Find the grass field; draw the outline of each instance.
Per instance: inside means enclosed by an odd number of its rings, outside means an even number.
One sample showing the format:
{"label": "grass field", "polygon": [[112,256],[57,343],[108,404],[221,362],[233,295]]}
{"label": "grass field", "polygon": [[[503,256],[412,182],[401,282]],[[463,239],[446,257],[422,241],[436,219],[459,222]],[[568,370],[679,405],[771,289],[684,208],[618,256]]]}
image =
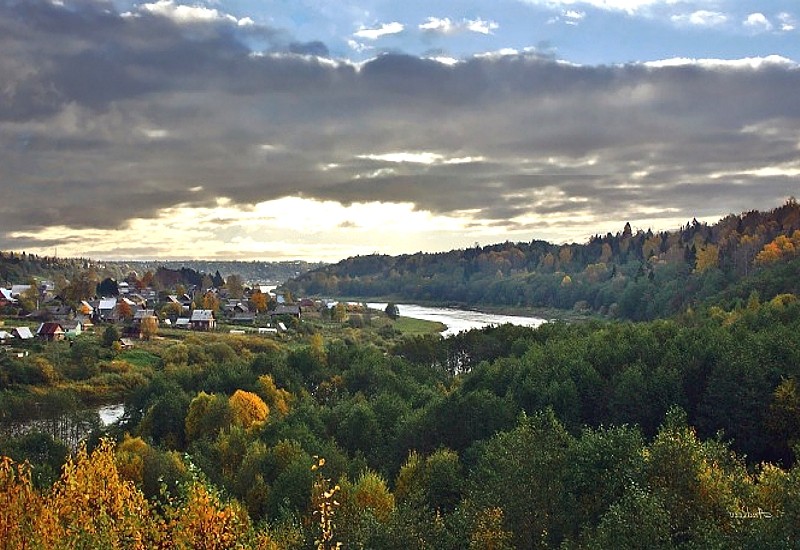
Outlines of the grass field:
{"label": "grass field", "polygon": [[440,322],[424,320],[401,316],[395,321],[394,326],[395,330],[408,335],[418,335],[441,332],[446,329],[446,325]]}

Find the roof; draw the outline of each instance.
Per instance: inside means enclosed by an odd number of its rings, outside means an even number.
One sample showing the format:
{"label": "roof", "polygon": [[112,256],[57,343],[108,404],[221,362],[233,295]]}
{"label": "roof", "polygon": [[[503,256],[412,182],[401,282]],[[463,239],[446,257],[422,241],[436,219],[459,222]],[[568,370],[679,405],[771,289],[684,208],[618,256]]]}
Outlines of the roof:
{"label": "roof", "polygon": [[31,285],[12,285],[11,289],[11,293],[14,297],[15,296],[22,294],[27,291],[31,288]]}
{"label": "roof", "polygon": [[15,334],[18,338],[23,339],[29,339],[33,338],[33,333],[29,327],[17,327],[12,330],[12,334]]}
{"label": "roof", "polygon": [[13,336],[11,333],[3,330],[0,330],[0,340],[6,340],[12,338]]}
{"label": "roof", "polygon": [[43,335],[53,335],[65,332],[60,323],[50,322],[46,322],[41,324],[36,334]]}
{"label": "roof", "polygon": [[182,326],[187,326],[191,323],[189,318],[178,318],[175,323],[175,326],[179,327]]}
{"label": "roof", "polygon": [[10,289],[0,288],[0,297],[1,297],[7,301],[15,301],[13,297],[12,296],[12,292]]}
{"label": "roof", "polygon": [[214,320],[213,310],[197,309],[192,311],[191,322],[198,322],[209,321]]}
{"label": "roof", "polygon": [[97,309],[104,310],[109,310],[113,309],[116,305],[117,301],[115,298],[107,299],[109,298],[105,298],[100,300],[99,308]]}
{"label": "roof", "polygon": [[301,311],[300,310],[300,306],[296,305],[278,305],[272,313],[274,315],[281,315],[285,314],[294,315],[299,315]]}
{"label": "roof", "polygon": [[134,320],[141,320],[147,317],[151,317],[156,315],[155,314],[154,310],[150,309],[140,309],[135,312],[134,316]]}

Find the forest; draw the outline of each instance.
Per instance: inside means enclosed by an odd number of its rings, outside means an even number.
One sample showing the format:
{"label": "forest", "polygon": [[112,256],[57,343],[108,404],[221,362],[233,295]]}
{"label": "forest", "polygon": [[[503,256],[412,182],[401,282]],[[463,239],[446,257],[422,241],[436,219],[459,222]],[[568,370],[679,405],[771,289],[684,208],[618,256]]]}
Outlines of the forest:
{"label": "forest", "polygon": [[761,302],[755,295],[745,307],[728,310],[719,307],[654,322],[547,323],[536,330],[508,325],[469,332],[447,339],[422,335],[394,340],[389,350],[352,335],[326,341],[316,332],[288,344],[228,335],[193,336],[136,354],[104,348],[99,340],[59,363],[2,357],[4,398],[25,387],[36,392],[56,391],[61,381],[82,376],[74,363],[95,356],[101,371],[84,381],[91,386],[116,376],[132,380],[121,423],[95,433],[75,455],[59,440],[35,432],[4,439],[0,453],[9,456],[0,467],[0,528],[8,547],[233,548],[385,548],[638,548],[789,548],[800,539],[800,392],[800,304],[792,294]]}
{"label": "forest", "polygon": [[[800,303],[798,299],[797,205],[793,201],[767,214],[751,213],[709,226],[694,224],[664,238],[681,243],[682,260],[671,265],[663,238],[655,261],[623,260],[622,243],[633,256],[646,238],[638,233],[600,238],[599,249],[611,248],[613,276],[597,285],[622,285],[616,311],[626,311],[624,295],[646,285],[653,293],[684,291],[679,302],[668,300],[670,315],[630,298],[646,320],[626,320],[624,314],[578,322],[550,321],[535,329],[504,324],[443,338],[434,332],[403,332],[400,320],[376,311],[352,324],[345,315],[296,320],[284,336],[169,331],[124,350],[100,328],[71,342],[31,343],[22,357],[0,352],[0,544],[5,548],[513,549],[663,548],[668,549],[797,548],[800,533]],[[573,272],[560,264],[546,276],[560,278],[558,296],[584,286],[588,246],[573,249]],[[118,422],[102,427],[86,408],[123,401],[125,413]],[[390,259],[351,259],[350,281],[366,280]],[[734,261],[748,235],[758,235],[745,260]],[[660,279],[671,268],[686,274],[675,287]],[[433,268],[432,258],[419,257],[418,271]],[[34,409],[39,413],[36,429],[24,428]],[[322,280],[319,270],[292,282]],[[399,265],[409,258],[391,259],[401,281]],[[642,266],[643,275],[630,274],[633,265]]]}
{"label": "forest", "polygon": [[753,289],[763,296],[798,292],[797,262],[787,266],[783,260],[795,258],[800,250],[800,207],[794,198],[770,212],[752,211],[738,215],[732,214],[711,225],[692,220],[676,231],[633,230],[628,223],[619,233],[593,236],[588,243],[557,245],[541,241],[506,243],[439,253],[421,253],[399,256],[370,255],[349,258],[336,264],[312,270],[288,282],[286,287],[298,295],[350,296],[359,299],[390,299],[398,301],[442,303],[471,307],[492,306],[587,311],[618,319],[650,320],[674,315],[699,304],[723,303],[727,308],[746,301]]}

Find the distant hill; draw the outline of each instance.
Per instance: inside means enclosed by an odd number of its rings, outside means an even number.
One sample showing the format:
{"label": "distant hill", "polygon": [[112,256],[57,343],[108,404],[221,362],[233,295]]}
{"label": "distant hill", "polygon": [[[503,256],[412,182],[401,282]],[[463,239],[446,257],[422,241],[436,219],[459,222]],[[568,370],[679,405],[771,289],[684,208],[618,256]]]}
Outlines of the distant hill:
{"label": "distant hill", "polygon": [[687,307],[720,302],[729,307],[745,302],[754,291],[764,300],[785,292],[798,293],[800,282],[800,205],[792,198],[780,207],[768,212],[753,211],[727,216],[711,226],[694,220],[674,231],[634,231],[629,224],[616,234],[596,235],[584,244],[557,245],[541,241],[498,244],[439,253],[420,253],[398,256],[376,255],[354,257],[310,271],[289,281],[285,286],[296,295],[318,295],[434,302],[468,306],[501,306],[587,310],[614,317],[638,320],[651,319],[683,312]]}
{"label": "distant hill", "polygon": [[278,284],[325,264],[320,262],[292,261],[269,262],[263,261],[223,261],[201,260],[177,261],[100,261],[84,258],[63,258],[40,256],[24,252],[0,251],[0,286],[6,287],[13,284],[25,284],[31,279],[56,281],[61,280],[72,281],[88,271],[93,273],[92,279],[100,280],[106,277],[123,280],[133,273],[140,277],[147,273],[168,272],[176,282],[194,284],[205,274],[213,276],[217,274],[225,278],[231,275],[239,275],[245,283],[269,283]]}
{"label": "distant hill", "polygon": [[148,271],[156,272],[159,267],[175,270],[183,268],[191,269],[200,273],[207,273],[212,275],[218,273],[225,278],[231,275],[238,275],[247,283],[270,283],[279,284],[313,269],[320,268],[326,264],[319,262],[309,262],[297,260],[273,262],[261,261],[228,261],[206,260],[189,260],[185,261],[169,260],[165,261],[156,260],[152,261],[134,261],[106,262],[124,275],[134,271],[140,276]]}

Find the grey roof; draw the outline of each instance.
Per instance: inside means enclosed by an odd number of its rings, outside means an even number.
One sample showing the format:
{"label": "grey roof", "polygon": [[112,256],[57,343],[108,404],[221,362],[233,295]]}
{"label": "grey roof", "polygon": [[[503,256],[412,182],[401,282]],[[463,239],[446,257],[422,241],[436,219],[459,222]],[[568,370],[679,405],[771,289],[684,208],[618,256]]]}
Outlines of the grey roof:
{"label": "grey roof", "polygon": [[300,306],[296,305],[279,305],[270,313],[273,315],[281,315],[285,314],[294,315],[299,315],[301,312]]}
{"label": "grey roof", "polygon": [[114,298],[109,299],[105,298],[100,300],[98,309],[103,310],[110,310],[116,306],[117,300]]}
{"label": "grey roof", "polygon": [[150,309],[140,309],[135,312],[134,316],[134,320],[141,320],[147,317],[155,316],[155,314],[154,310]]}
{"label": "grey roof", "polygon": [[192,311],[191,322],[196,322],[209,321],[214,320],[214,315],[212,310],[197,309]]}

